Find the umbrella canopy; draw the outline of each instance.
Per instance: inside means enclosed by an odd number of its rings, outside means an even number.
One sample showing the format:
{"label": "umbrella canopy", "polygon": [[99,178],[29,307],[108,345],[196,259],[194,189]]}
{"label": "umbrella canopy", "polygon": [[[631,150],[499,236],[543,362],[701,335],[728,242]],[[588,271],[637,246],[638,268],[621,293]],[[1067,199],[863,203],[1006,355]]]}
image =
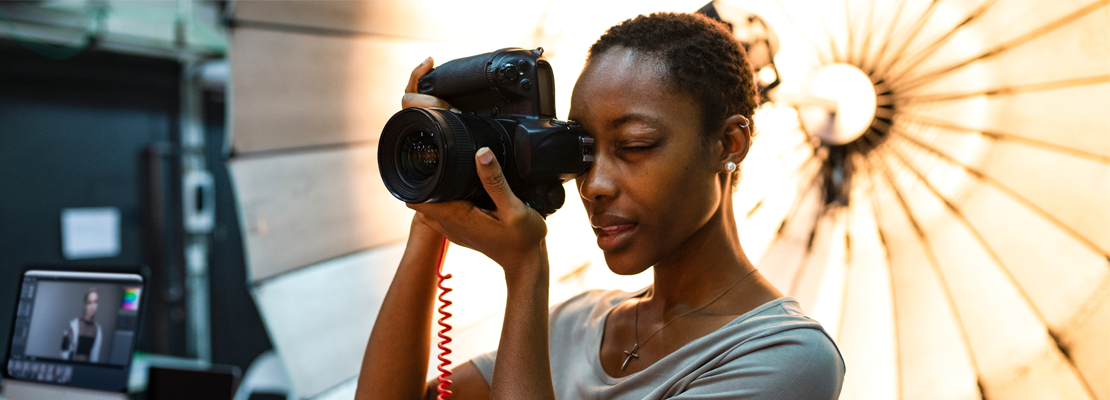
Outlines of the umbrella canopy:
{"label": "umbrella canopy", "polygon": [[[760,162],[747,161],[737,197],[738,216],[745,210],[742,244],[764,274],[800,304],[835,337],[849,366],[842,398],[1110,399],[1110,136],[1110,8],[1106,1],[1018,2],[963,0],[883,2],[873,1],[835,2],[781,0],[776,2],[718,2],[722,18],[759,14],[777,30],[783,44],[775,62],[783,83],[772,92],[758,125],[763,129],[752,151]],[[842,70],[853,70],[870,80],[861,82]]]}
{"label": "umbrella canopy", "polygon": [[[766,102],[756,113],[758,131],[734,198],[743,248],[762,273],[824,325],[842,351],[848,369],[842,399],[1110,399],[1110,77],[1110,8],[1107,1],[880,0],[729,0],[712,3],[750,51]],[[557,114],[565,118],[572,86],[590,45],[609,25],[648,11],[697,11],[706,1],[592,1],[463,3],[423,1],[236,1],[232,9],[230,108],[234,155],[231,159],[254,297],[299,397],[349,396],[376,312],[402,252],[411,212],[389,195],[379,180],[375,159],[380,128],[397,109],[400,92],[413,66],[429,54],[442,61],[508,46],[544,47],[556,72]],[[452,247],[445,265],[453,273],[454,359],[459,362],[496,346],[505,296],[500,268],[478,253]],[[553,304],[588,288],[636,289],[651,282],[650,273],[619,278],[607,270],[579,202],[570,201],[548,220]]]}

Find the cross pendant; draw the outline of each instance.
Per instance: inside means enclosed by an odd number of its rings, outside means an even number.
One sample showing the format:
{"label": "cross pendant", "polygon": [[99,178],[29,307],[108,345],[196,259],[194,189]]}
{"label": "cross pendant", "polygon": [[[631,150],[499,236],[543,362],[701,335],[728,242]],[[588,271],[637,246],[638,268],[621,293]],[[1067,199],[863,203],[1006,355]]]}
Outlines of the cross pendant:
{"label": "cross pendant", "polygon": [[621,370],[625,370],[628,364],[632,358],[637,358],[639,357],[636,353],[638,349],[639,345],[636,343],[631,351],[624,351],[624,354],[626,354],[626,358],[622,365]]}

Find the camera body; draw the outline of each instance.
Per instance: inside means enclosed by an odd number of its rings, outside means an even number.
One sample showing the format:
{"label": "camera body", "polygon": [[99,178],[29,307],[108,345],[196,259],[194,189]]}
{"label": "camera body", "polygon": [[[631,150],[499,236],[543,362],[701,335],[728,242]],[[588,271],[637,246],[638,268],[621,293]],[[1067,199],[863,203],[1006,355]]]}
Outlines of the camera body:
{"label": "camera body", "polygon": [[418,92],[444,99],[463,112],[457,113],[438,109],[414,107],[400,111],[389,120],[383,130],[378,152],[379,168],[386,186],[395,197],[410,203],[439,202],[467,198],[483,208],[493,209],[494,205],[485,191],[475,170],[474,155],[480,147],[489,147],[501,165],[509,187],[522,201],[545,217],[555,212],[566,201],[562,183],[586,171],[593,161],[593,140],[575,122],[555,120],[553,72],[541,49],[507,48],[492,52],[450,61],[428,73],[418,81]]}

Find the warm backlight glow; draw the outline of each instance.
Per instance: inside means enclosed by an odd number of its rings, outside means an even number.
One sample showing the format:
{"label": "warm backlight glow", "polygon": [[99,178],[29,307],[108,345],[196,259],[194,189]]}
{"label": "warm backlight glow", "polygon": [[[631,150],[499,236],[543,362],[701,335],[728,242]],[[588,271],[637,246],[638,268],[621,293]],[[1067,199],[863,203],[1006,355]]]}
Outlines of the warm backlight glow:
{"label": "warm backlight glow", "polygon": [[867,75],[854,66],[846,64],[832,64],[820,68],[809,81],[808,95],[817,98],[833,100],[837,103],[835,109],[827,109],[820,106],[805,106],[802,110],[803,121],[808,131],[820,137],[823,143],[831,145],[840,145],[848,143],[862,136],[870,126],[874,117],[877,101],[874,87]]}

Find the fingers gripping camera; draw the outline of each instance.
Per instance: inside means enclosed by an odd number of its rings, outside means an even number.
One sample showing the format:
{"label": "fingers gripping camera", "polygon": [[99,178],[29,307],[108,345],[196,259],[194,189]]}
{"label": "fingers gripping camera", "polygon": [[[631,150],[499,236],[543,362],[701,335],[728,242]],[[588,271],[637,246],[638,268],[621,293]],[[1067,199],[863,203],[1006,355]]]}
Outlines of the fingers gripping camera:
{"label": "fingers gripping camera", "polygon": [[441,202],[467,198],[483,208],[491,209],[495,207],[482,185],[473,160],[478,148],[489,147],[503,167],[505,176],[514,193],[525,203],[545,217],[559,209],[566,201],[562,183],[586,171],[593,161],[593,141],[577,123],[555,119],[553,72],[541,49],[506,48],[497,51],[450,61],[428,73],[418,83],[418,92],[443,98],[463,112],[458,114],[441,109],[414,107],[397,112],[384,126],[378,149],[379,169],[387,189],[397,198],[408,203]]}

